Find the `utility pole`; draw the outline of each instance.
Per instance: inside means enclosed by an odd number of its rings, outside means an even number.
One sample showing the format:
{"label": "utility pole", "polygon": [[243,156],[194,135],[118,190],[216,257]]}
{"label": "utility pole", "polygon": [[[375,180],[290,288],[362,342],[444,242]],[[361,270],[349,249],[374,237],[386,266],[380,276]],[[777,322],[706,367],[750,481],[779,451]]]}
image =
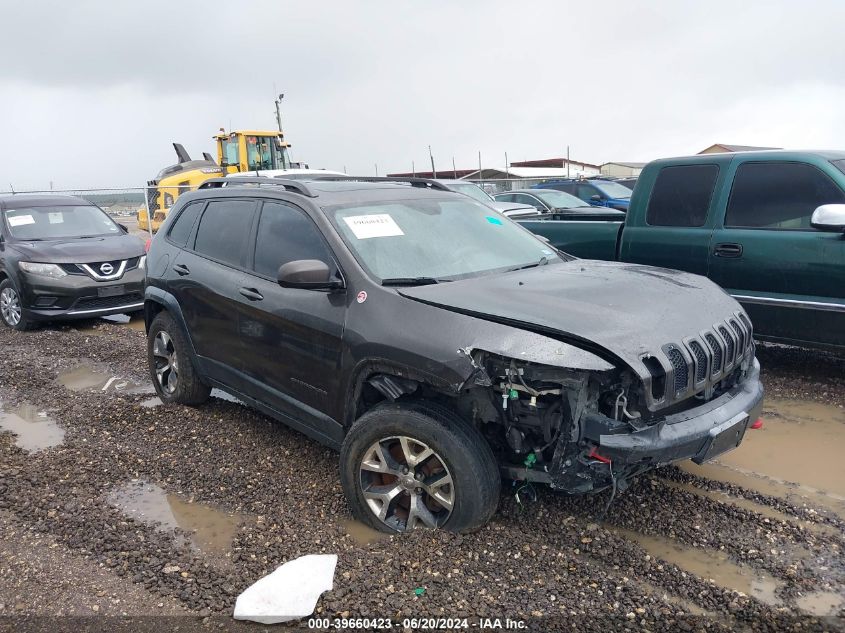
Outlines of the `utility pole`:
{"label": "utility pole", "polygon": [[452,157],[453,169],[453,175],[454,179],[457,179],[457,173],[455,161],[454,156]]}
{"label": "utility pole", "polygon": [[415,163],[412,159],[412,176],[416,178]]}
{"label": "utility pole", "polygon": [[280,105],[284,97],[284,93],[280,93],[275,101],[276,118],[280,134],[283,133],[282,123],[280,109]]}
{"label": "utility pole", "polygon": [[437,177],[437,171],[436,173],[435,165],[431,148],[429,144],[428,148],[430,156],[430,159],[432,171],[432,176],[435,180]]}
{"label": "utility pole", "polygon": [[505,159],[505,165],[506,179],[510,180],[509,169],[508,153],[505,151],[504,155]]}
{"label": "utility pole", "polygon": [[481,152],[479,149],[478,154],[478,168],[479,166],[478,173],[478,179],[482,179],[482,165]]}
{"label": "utility pole", "polygon": [[566,160],[567,178],[571,177],[570,176],[570,149],[569,145],[567,145],[566,156]]}
{"label": "utility pole", "polygon": [[375,176],[377,177],[379,176],[378,165],[377,163],[374,163],[375,169]]}

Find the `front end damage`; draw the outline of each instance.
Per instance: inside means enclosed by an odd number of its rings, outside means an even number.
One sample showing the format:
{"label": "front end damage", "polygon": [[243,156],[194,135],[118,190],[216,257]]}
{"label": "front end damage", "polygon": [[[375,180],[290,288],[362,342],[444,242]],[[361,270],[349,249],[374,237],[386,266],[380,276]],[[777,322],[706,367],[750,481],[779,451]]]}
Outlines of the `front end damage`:
{"label": "front end damage", "polygon": [[[693,341],[664,347],[665,359],[655,363],[656,355],[643,354],[642,367],[632,368],[620,363],[597,369],[571,369],[514,359],[479,349],[461,350],[475,368],[471,383],[463,386],[456,406],[478,425],[497,454],[503,475],[511,479],[548,483],[552,488],[574,494],[590,493],[609,488],[623,490],[631,478],[653,468],[679,460],[692,459],[699,464],[735,447],[742,441],[748,423],[759,416],[763,394],[749,326],[746,334],[723,344],[719,353],[699,354],[702,344],[707,344],[707,334],[702,335],[700,344]],[[688,364],[685,372],[679,359]]]}

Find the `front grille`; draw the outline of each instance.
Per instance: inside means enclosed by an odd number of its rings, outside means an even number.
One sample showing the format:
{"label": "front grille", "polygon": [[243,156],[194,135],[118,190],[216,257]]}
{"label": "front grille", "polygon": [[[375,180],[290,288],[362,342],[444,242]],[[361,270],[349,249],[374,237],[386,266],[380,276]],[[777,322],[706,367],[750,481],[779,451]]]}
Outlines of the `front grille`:
{"label": "front grille", "polygon": [[695,358],[696,367],[695,368],[695,380],[696,384],[702,382],[707,377],[708,365],[708,357],[701,344],[696,341],[691,341],[689,346],[693,353]]}
{"label": "front grille", "polygon": [[[750,322],[744,313],[738,312],[708,329],[679,342],[668,343],[662,347],[663,361],[651,355],[644,356],[642,360],[650,375],[650,406],[663,402],[670,404],[699,393],[712,394],[722,380],[729,379],[735,369],[745,365],[749,352],[753,350],[752,331]],[[669,376],[670,365],[673,372]]]}
{"label": "front grille", "polygon": [[682,354],[678,348],[670,345],[666,350],[667,356],[674,369],[674,389],[676,393],[685,390],[687,386],[689,373],[687,364]]}
{"label": "front grille", "polygon": [[733,363],[735,358],[735,346],[733,338],[725,326],[720,326],[718,329],[726,345],[726,358],[725,365],[727,366]]}
{"label": "front grille", "polygon": [[736,321],[730,319],[729,323],[737,334],[737,338],[739,342],[739,354],[740,356],[746,347],[745,334],[742,328],[738,325]]}
{"label": "front grille", "polygon": [[73,311],[106,309],[143,302],[143,297],[141,293],[130,293],[111,297],[89,297],[79,299],[73,307]]}
{"label": "front grille", "polygon": [[716,376],[722,371],[722,349],[714,335],[711,333],[707,333],[705,337],[713,355],[713,367],[711,375]]}

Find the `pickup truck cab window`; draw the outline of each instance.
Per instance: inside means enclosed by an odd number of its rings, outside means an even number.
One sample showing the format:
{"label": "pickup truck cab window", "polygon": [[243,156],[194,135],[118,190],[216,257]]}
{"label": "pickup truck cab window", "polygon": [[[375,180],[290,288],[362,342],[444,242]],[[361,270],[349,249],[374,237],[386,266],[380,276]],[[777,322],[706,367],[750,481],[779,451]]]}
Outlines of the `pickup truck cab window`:
{"label": "pickup truck cab window", "polygon": [[829,177],[816,167],[810,164],[793,162],[749,162],[738,166],[733,183],[726,213],[725,227],[791,230],[813,230],[810,221],[813,211],[823,204],[845,202],[845,194]]}
{"label": "pickup truck cab window", "polygon": [[700,227],[705,224],[719,170],[718,165],[687,165],[663,167],[658,175],[647,206],[646,220],[649,225],[656,226]]}
{"label": "pickup truck cab window", "polygon": [[275,279],[280,266],[291,261],[310,259],[323,261],[332,267],[333,257],[314,223],[302,211],[286,204],[275,202],[264,202],[257,231],[253,270],[257,273]]}

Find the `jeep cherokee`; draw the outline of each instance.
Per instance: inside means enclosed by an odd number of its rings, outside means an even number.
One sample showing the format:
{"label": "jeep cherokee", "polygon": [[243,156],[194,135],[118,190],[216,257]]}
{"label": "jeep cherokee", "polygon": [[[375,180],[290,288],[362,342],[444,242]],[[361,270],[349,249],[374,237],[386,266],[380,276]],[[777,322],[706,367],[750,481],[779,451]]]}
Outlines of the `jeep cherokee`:
{"label": "jeep cherokee", "polygon": [[737,446],[762,407],[762,392],[749,319],[733,299],[704,277],[652,267],[576,259],[551,247],[512,221],[464,195],[442,191],[433,182],[366,179],[315,181],[216,179],[181,197],[149,248],[145,300],[149,366],[156,390],[164,403],[200,404],[214,386],[340,452],[340,478],[353,514],[368,525],[387,532],[426,527],[463,531],[480,527],[494,514],[502,477],[544,483],[571,494],[624,489],[631,478],[654,467],[689,458],[700,463]]}

